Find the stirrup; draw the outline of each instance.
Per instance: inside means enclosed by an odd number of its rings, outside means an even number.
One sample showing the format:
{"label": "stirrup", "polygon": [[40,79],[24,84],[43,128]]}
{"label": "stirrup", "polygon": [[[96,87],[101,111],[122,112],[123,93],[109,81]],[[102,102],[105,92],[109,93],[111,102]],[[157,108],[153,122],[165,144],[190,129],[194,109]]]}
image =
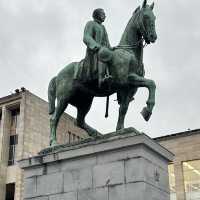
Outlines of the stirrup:
{"label": "stirrup", "polygon": [[112,80],[113,77],[110,75],[105,75],[105,77],[101,80],[104,82],[106,82]]}
{"label": "stirrup", "polygon": [[99,88],[100,88],[105,84],[107,84],[111,82],[113,78],[111,75],[105,75],[103,79],[102,77],[99,81]]}

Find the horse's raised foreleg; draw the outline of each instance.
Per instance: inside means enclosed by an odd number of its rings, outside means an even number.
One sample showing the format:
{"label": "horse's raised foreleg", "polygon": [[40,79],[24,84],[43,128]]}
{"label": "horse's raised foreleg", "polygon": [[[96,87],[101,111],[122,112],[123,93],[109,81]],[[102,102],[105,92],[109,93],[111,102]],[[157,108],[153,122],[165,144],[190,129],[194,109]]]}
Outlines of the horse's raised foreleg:
{"label": "horse's raised foreleg", "polygon": [[117,125],[116,130],[119,130],[124,128],[124,121],[128,108],[129,104],[137,90],[137,88],[134,88],[134,89],[127,91],[128,90],[123,90],[117,93],[118,102],[120,106],[119,109],[119,113]]}
{"label": "horse's raised foreleg", "polygon": [[154,81],[152,80],[141,77],[135,74],[130,74],[128,78],[130,84],[132,84],[137,87],[144,87],[148,88],[149,94],[147,102],[146,101],[147,107],[144,107],[142,112],[141,113],[145,120],[148,121],[152,113],[153,107],[154,109],[155,101],[155,94],[156,86]]}
{"label": "horse's raised foreleg", "polygon": [[62,114],[66,108],[68,104],[68,100],[65,98],[61,97],[57,102],[57,106],[53,114],[50,118],[50,127],[51,131],[50,140],[50,146],[56,145],[57,144],[56,133],[57,128],[59,120]]}

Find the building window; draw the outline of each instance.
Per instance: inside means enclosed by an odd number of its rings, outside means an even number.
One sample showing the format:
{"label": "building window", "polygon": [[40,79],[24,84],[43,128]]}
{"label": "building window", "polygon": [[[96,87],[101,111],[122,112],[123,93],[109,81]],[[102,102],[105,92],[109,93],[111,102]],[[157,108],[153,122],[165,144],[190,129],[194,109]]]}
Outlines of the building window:
{"label": "building window", "polygon": [[6,184],[6,200],[14,200],[15,190],[15,183],[9,183],[11,184]]}
{"label": "building window", "polygon": [[11,113],[11,124],[10,131],[10,135],[16,135],[18,130],[19,122],[19,116],[20,112],[19,109],[14,109],[16,110],[12,110]]}
{"label": "building window", "polygon": [[183,168],[184,180],[185,190],[186,200],[200,200],[200,160],[195,160],[191,161],[183,162]]}
{"label": "building window", "polygon": [[68,142],[70,145],[72,138],[71,140],[72,135],[71,137],[71,132],[69,130],[68,135],[69,133],[69,138]]}
{"label": "building window", "polygon": [[75,134],[71,134],[73,135],[73,142],[77,141],[76,140],[76,135]]}
{"label": "building window", "polygon": [[175,185],[175,179],[174,166],[175,165],[171,164],[168,166],[169,180],[170,194],[170,200],[176,200],[176,196]]}
{"label": "building window", "polygon": [[11,111],[11,119],[10,136],[9,151],[8,166],[14,165],[15,163],[15,158],[16,146],[18,143],[18,137],[17,133],[18,133],[19,120],[19,116],[20,112],[19,109],[16,109]]}
{"label": "building window", "polygon": [[79,136],[78,136],[75,134],[69,131],[68,132],[68,142],[69,144],[72,143],[79,141],[80,141],[83,139]]}
{"label": "building window", "polygon": [[16,146],[18,143],[18,135],[11,135],[10,138],[9,153],[8,166],[14,165],[15,163],[15,156]]}

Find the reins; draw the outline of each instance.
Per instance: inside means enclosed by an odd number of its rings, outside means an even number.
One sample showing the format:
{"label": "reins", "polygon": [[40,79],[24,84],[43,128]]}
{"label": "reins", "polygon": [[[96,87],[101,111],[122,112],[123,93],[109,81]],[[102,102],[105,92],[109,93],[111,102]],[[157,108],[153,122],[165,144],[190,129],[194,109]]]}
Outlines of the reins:
{"label": "reins", "polygon": [[[145,41],[143,37],[141,39],[134,44],[130,45],[119,45],[113,48],[116,49],[134,49],[138,47],[142,44],[143,49],[144,48],[148,45],[146,42],[144,44],[144,40]],[[133,23],[136,21],[137,25],[142,28],[142,31],[146,34],[147,34],[147,30],[146,32],[145,27],[143,22],[140,18],[142,17],[140,17],[141,13],[141,9],[136,17],[135,15],[135,17]],[[140,19],[137,21],[135,20]],[[140,20],[140,24],[139,22]]]}
{"label": "reins", "polygon": [[144,40],[145,41],[144,38],[142,37],[139,41],[132,45],[119,45],[113,48],[116,49],[135,49],[141,45],[142,43],[142,47],[145,48],[148,44],[146,42],[143,44]]}

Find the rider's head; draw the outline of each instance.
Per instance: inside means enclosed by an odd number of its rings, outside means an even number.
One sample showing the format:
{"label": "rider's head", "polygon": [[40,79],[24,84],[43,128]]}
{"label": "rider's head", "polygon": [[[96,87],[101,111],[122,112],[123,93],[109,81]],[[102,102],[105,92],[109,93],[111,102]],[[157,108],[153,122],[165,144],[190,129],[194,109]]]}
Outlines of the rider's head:
{"label": "rider's head", "polygon": [[104,21],[106,17],[104,10],[102,8],[98,8],[94,10],[93,13],[93,18],[101,23],[104,22]]}

